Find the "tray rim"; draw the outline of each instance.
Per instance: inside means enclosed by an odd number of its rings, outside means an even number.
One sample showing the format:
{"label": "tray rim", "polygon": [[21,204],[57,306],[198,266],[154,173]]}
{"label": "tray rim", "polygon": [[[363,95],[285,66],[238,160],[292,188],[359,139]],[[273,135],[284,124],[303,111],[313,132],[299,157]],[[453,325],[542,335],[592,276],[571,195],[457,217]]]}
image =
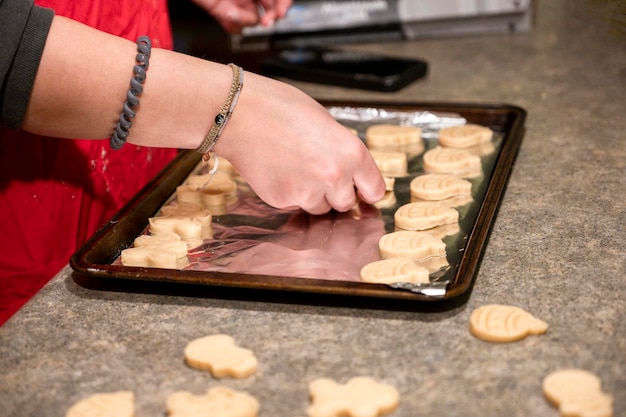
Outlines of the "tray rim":
{"label": "tray rim", "polygon": [[[505,117],[509,124],[504,130],[503,144],[494,164],[493,172],[482,202],[455,275],[443,296],[429,296],[378,284],[305,278],[208,271],[171,270],[155,268],[129,267],[107,263],[90,261],[90,255],[115,259],[128,244],[119,241],[114,254],[102,248],[103,242],[117,232],[123,235],[125,229],[116,231],[130,216],[143,217],[137,214],[153,201],[161,200],[161,204],[157,204],[157,211],[173,192],[164,192],[164,183],[171,182],[178,184],[192,172],[200,160],[200,155],[192,150],[181,150],[178,155],[72,255],[69,263],[74,272],[85,278],[187,284],[236,289],[258,290],[323,295],[332,295],[425,303],[462,303],[469,297],[477,275],[478,269],[525,131],[526,110],[519,106],[507,103],[441,102],[318,100],[325,107],[367,107],[404,110],[418,110],[460,113],[470,121],[474,121],[471,116],[493,114]],[[146,218],[141,230],[148,224]]]}

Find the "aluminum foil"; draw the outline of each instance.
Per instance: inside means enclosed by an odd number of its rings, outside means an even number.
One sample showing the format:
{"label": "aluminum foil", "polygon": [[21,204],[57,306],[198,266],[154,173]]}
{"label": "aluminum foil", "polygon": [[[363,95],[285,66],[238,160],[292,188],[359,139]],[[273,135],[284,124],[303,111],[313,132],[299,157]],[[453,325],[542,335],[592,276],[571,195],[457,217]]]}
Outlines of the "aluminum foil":
{"label": "aluminum foil", "polygon": [[[243,180],[238,179],[237,199],[226,207],[226,213],[213,216],[213,239],[204,239],[204,243],[190,252],[187,270],[215,271],[258,275],[260,280],[265,275],[360,282],[360,269],[366,264],[380,259],[377,242],[384,234],[394,231],[393,215],[399,206],[410,201],[409,181],[423,172],[421,161],[422,154],[410,157],[408,177],[396,179],[395,189],[396,203],[385,208],[380,208],[362,203],[347,213],[332,212],[322,216],[313,216],[298,210],[278,210],[268,206],[259,199]],[[436,297],[445,295],[447,283],[453,278],[467,238],[476,218],[479,205],[497,153],[482,157],[485,174],[472,180],[474,199],[471,203],[457,209],[460,214],[460,232],[445,238],[448,265],[431,273],[431,284],[394,284],[389,287]],[[427,112],[402,112],[373,108],[332,107],[328,110],[341,123],[358,131],[359,136],[363,139],[366,127],[376,123],[392,123],[421,127],[426,150],[436,145],[438,130],[444,127],[467,123],[464,118],[455,114]],[[208,173],[208,167],[201,167],[195,174]],[[496,150],[501,141],[495,136],[494,143]],[[174,195],[168,204],[177,204]]]}

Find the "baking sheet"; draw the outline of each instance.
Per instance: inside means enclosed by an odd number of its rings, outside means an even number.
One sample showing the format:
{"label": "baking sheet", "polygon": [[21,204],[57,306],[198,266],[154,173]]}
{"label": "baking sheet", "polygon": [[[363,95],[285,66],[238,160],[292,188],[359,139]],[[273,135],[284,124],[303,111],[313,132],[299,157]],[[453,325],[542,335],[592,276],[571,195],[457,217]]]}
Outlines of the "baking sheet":
{"label": "baking sheet", "polygon": [[174,202],[175,189],[190,175],[198,173],[199,155],[192,151],[185,151],[174,161],[72,257],[70,264],[75,271],[88,278],[116,278],[153,282],[157,281],[258,290],[269,290],[410,300],[416,302],[440,302],[469,296],[483,250],[518,149],[522,140],[525,111],[519,107],[507,105],[323,102],[334,116],[345,125],[357,129],[362,138],[367,125],[383,122],[416,125],[422,127],[425,151],[437,145],[437,131],[442,126],[466,123],[474,123],[490,127],[495,132],[492,152],[482,157],[483,174],[471,180],[473,201],[458,208],[460,232],[444,238],[448,266],[431,274],[431,283],[419,285],[399,285],[369,284],[358,281],[361,266],[379,259],[377,242],[383,234],[394,231],[393,215],[399,206],[410,201],[409,183],[411,179],[423,172],[420,153],[410,158],[408,176],[397,178],[394,190],[396,203],[384,209],[362,204],[348,213],[330,213],[324,216],[311,216],[300,211],[283,211],[270,208],[259,200],[243,181],[238,182],[238,201],[229,205],[226,214],[213,217],[214,236],[189,254],[190,263],[184,270],[126,267],[119,262],[119,255],[138,235],[146,232],[148,218],[154,216],[162,206]]}

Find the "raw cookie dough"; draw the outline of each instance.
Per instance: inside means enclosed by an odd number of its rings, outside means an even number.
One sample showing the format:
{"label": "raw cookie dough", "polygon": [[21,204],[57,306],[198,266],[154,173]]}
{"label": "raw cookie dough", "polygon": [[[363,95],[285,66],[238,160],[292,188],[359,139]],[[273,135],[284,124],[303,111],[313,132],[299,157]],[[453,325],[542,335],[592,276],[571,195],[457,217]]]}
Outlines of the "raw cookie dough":
{"label": "raw cookie dough", "polygon": [[150,234],[154,235],[167,234],[173,233],[179,236],[186,243],[189,248],[194,248],[200,245],[203,241],[202,236],[203,226],[200,221],[190,218],[162,216],[148,218],[149,225],[148,229]]}
{"label": "raw cookie dough", "polygon": [[197,396],[185,391],[176,392],[170,395],[167,400],[167,409],[169,417],[254,417],[258,416],[259,406],[258,401],[248,393],[235,391],[225,387],[218,386],[208,390],[206,394]]}
{"label": "raw cookie dough", "polygon": [[366,145],[370,148],[394,148],[419,145],[423,143],[421,136],[421,130],[419,127],[395,125],[391,124],[379,124],[369,126],[366,130]]}
{"label": "raw cookie dough", "polygon": [[446,244],[440,239],[438,239],[429,234],[412,231],[398,231],[383,235],[379,241],[379,250],[380,254],[383,259],[396,258],[406,258],[418,262],[425,260],[432,257],[440,257],[445,256]]}
{"label": "raw cookie dough", "polygon": [[175,218],[189,218],[200,222],[202,226],[201,237],[203,239],[210,239],[213,237],[212,222],[212,215],[210,211],[204,208],[201,204],[195,203],[178,203],[161,207],[160,216]]}
{"label": "raw cookie dough", "polygon": [[611,396],[604,393],[601,389],[601,381],[596,375],[587,371],[579,369],[565,369],[554,371],[543,379],[543,393],[549,401],[558,407],[562,417],[613,417],[613,400]]}
{"label": "raw cookie dough", "polygon": [[373,262],[366,265],[361,269],[360,273],[361,281],[371,283],[389,284],[402,282],[415,283],[429,283],[429,271],[424,267],[418,265],[413,261],[409,259],[399,258],[391,258]]}
{"label": "raw cookie dough", "polygon": [[176,233],[165,233],[157,235],[141,235],[135,239],[133,247],[122,250],[120,259],[123,266],[142,267],[149,267],[171,269],[181,269],[188,264],[187,253],[188,255],[188,246]]}
{"label": "raw cookie dough", "polygon": [[403,177],[407,175],[408,167],[407,155],[404,152],[396,151],[370,150],[371,155],[383,176],[390,177]]}
{"label": "raw cookie dough", "polygon": [[101,393],[93,395],[74,404],[66,413],[66,417],[132,417],[135,415],[134,410],[134,393],[130,391],[119,391],[111,393]]}
{"label": "raw cookie dough", "polygon": [[243,378],[248,376],[256,371],[258,363],[257,359],[251,350],[242,348],[237,345],[232,337],[224,334],[215,334],[194,340],[187,345],[184,351],[186,362],[193,368],[210,371],[214,377],[219,378],[229,376],[237,378]]}
{"label": "raw cookie dough", "polygon": [[234,181],[229,173],[218,169],[211,178],[211,174],[193,175],[188,177],[185,183],[176,188],[176,196],[179,203],[188,202],[200,204],[214,215],[226,214],[226,206],[237,201],[237,183]]}
{"label": "raw cookie dough", "polygon": [[445,148],[438,146],[425,152],[423,159],[423,165],[426,173],[446,174],[455,175],[464,178],[473,178],[481,175],[482,167],[480,157],[462,149]]}
{"label": "raw cookie dough", "polygon": [[491,141],[494,132],[489,128],[475,124],[465,124],[467,125],[453,126],[444,128],[439,131],[439,142],[441,146],[459,148],[465,148],[474,147],[487,142]]}
{"label": "raw cookie dough", "polygon": [[371,377],[356,377],[344,384],[339,384],[331,379],[323,378],[311,382],[309,388],[312,404],[307,410],[308,417],[376,417],[393,411],[399,403],[399,393],[392,385],[379,383]]}
{"label": "raw cookie dough", "polygon": [[482,306],[476,309],[470,314],[469,327],[471,333],[478,338],[490,342],[510,342],[520,340],[531,334],[536,335],[545,333],[548,327],[547,323],[534,317],[529,313],[522,309],[517,307],[506,305],[493,304]]}
{"label": "raw cookie dough", "polygon": [[395,211],[394,216],[395,225],[398,229],[405,230],[420,231],[433,228],[439,226],[458,223],[459,215],[458,211],[453,208],[425,203],[409,203],[401,206]]}
{"label": "raw cookie dough", "polygon": [[464,195],[471,195],[472,184],[466,180],[453,175],[443,174],[426,174],[415,177],[410,183],[410,191],[411,197],[423,200],[444,200],[452,197]]}

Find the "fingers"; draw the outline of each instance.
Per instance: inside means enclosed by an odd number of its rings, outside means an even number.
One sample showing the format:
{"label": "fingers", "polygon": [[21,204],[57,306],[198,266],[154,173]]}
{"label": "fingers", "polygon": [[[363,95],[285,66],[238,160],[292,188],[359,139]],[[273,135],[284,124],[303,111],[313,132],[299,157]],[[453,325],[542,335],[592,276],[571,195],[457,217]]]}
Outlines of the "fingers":
{"label": "fingers", "polygon": [[370,157],[367,164],[363,164],[361,170],[355,172],[354,180],[354,184],[357,190],[358,195],[361,200],[367,203],[372,204],[380,200],[384,195],[386,187],[380,170]]}
{"label": "fingers", "polygon": [[336,210],[340,212],[345,212],[349,210],[355,206],[357,201],[357,196],[353,185],[351,184],[348,186],[340,187],[336,187],[328,191],[325,196],[325,200],[329,206]]}
{"label": "fingers", "polygon": [[260,18],[260,23],[264,26],[271,26],[275,21],[284,17],[292,3],[292,0],[259,0],[264,12]]}

